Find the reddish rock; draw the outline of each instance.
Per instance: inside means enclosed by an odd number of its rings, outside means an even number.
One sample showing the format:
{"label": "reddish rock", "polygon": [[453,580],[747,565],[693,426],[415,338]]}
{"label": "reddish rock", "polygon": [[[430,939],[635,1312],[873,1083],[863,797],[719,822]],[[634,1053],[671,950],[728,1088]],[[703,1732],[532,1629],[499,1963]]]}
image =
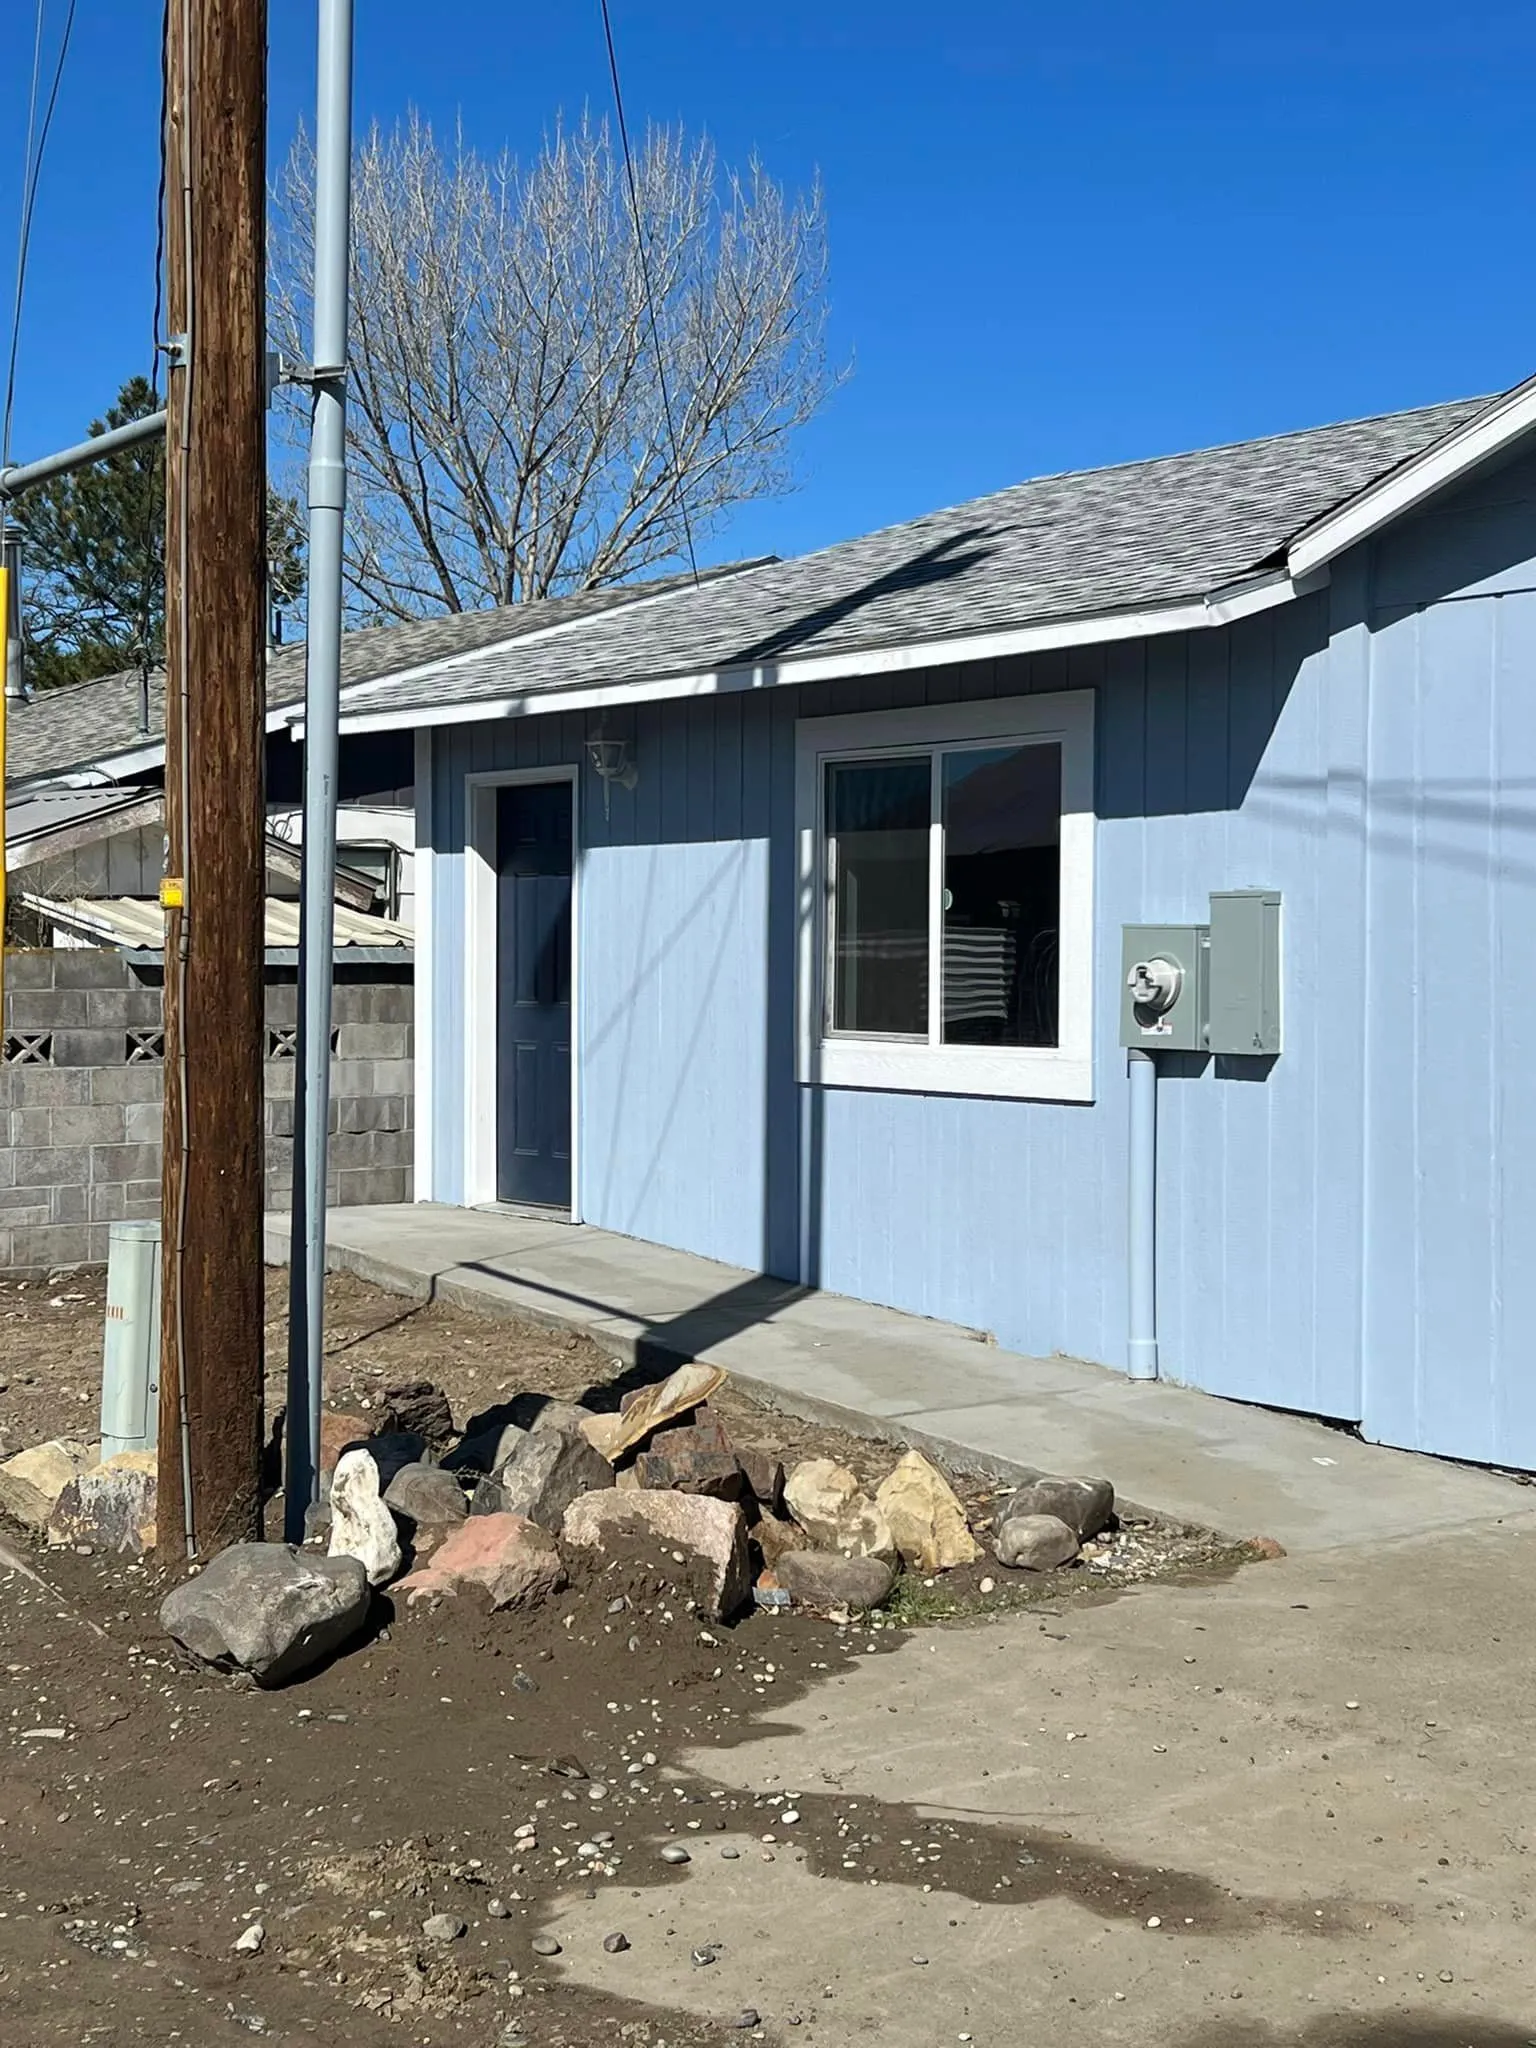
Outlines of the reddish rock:
{"label": "reddish rock", "polygon": [[332,1470],[344,1450],[370,1435],[370,1420],[363,1414],[328,1410],[321,1413],[321,1451],[320,1464],[322,1472]]}
{"label": "reddish rock", "polygon": [[726,1500],[741,1500],[747,1489],[747,1481],[725,1427],[703,1404],[689,1422],[673,1424],[658,1431],[647,1450],[641,1452],[634,1462],[641,1488],[671,1490]]}
{"label": "reddish rock", "polygon": [[1249,1538],[1245,1546],[1251,1557],[1260,1561],[1271,1561],[1283,1558],[1288,1554],[1285,1549],[1274,1537],[1264,1536]]}
{"label": "reddish rock", "polygon": [[464,1585],[478,1586],[489,1592],[494,1608],[531,1605],[559,1590],[567,1580],[553,1536],[525,1517],[510,1512],[470,1517],[443,1539],[428,1565],[401,1580],[396,1590],[404,1593],[410,1604],[435,1595],[455,1596]]}

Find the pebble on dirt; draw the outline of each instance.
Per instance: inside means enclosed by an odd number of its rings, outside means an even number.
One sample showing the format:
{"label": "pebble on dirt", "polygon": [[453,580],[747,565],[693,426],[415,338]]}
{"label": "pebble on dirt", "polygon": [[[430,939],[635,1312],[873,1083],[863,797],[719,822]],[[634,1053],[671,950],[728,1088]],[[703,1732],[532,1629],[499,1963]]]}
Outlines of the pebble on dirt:
{"label": "pebble on dirt", "polygon": [[462,1939],[467,1932],[466,1922],[448,1913],[437,1913],[422,1921],[422,1932],[425,1937],[434,1941],[449,1943]]}

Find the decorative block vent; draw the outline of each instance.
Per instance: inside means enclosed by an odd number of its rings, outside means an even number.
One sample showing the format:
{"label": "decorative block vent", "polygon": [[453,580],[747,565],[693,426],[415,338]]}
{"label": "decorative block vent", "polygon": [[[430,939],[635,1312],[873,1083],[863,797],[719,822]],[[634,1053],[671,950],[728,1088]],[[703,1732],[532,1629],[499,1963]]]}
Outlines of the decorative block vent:
{"label": "decorative block vent", "polygon": [[161,1063],[165,1054],[165,1035],[162,1029],[154,1028],[130,1029],[125,1034],[125,1060],[127,1064]]}
{"label": "decorative block vent", "polygon": [[53,1034],[49,1032],[17,1033],[5,1037],[3,1048],[4,1061],[11,1065],[53,1064]]}
{"label": "decorative block vent", "polygon": [[[299,1044],[299,1027],[283,1028],[268,1028],[266,1035],[266,1058],[270,1060],[294,1060],[298,1058]],[[334,1058],[338,1048],[340,1027],[333,1027],[330,1033],[329,1043],[330,1053]]]}

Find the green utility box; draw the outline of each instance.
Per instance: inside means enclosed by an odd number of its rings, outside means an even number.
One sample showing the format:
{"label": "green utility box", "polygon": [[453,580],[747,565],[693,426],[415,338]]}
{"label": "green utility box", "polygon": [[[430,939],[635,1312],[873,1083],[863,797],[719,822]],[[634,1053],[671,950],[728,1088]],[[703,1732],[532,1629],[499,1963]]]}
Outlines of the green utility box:
{"label": "green utility box", "polygon": [[1207,1049],[1207,976],[1211,935],[1204,925],[1131,925],[1123,928],[1120,1035],[1122,1045],[1156,1051],[1172,1050],[1203,1051]]}
{"label": "green utility box", "polygon": [[1281,894],[1275,890],[1255,888],[1215,892],[1210,895],[1209,1012],[1209,1049],[1218,1055],[1276,1056],[1282,1049],[1281,963]]}

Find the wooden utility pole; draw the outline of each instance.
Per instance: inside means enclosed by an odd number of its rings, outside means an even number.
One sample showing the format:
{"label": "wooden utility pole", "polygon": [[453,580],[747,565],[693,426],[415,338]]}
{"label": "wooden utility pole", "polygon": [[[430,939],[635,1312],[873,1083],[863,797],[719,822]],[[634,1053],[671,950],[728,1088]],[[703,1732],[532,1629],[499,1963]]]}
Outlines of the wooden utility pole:
{"label": "wooden utility pole", "polygon": [[264,392],[265,0],[168,0],[166,296],[171,352],[167,397],[165,1043],[161,1394],[157,1523],[162,1556],[203,1555],[259,1533],[263,1363],[262,1191],[265,397]]}

